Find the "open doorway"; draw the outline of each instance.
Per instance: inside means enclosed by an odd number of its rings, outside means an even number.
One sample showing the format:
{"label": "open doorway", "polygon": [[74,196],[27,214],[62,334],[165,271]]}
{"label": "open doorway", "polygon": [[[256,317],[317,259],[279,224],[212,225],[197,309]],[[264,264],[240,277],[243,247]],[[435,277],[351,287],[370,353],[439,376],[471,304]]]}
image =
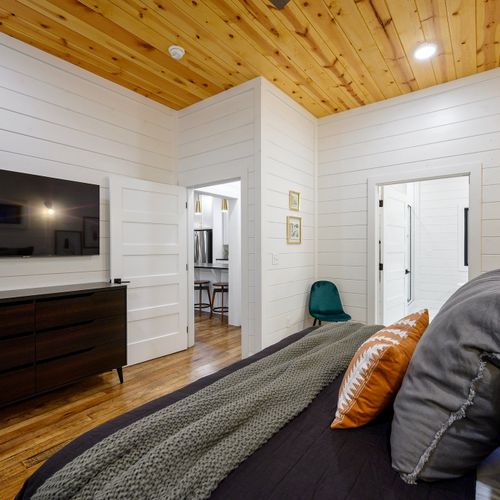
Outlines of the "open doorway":
{"label": "open doorway", "polygon": [[469,176],[459,176],[408,182],[378,185],[379,202],[378,219],[379,248],[378,291],[378,321],[384,324],[390,324],[411,313],[424,308],[429,309],[431,320],[450,296],[469,279],[469,249],[468,238],[469,216]]}
{"label": "open doorway", "polygon": [[193,281],[194,343],[206,343],[216,337],[222,342],[230,343],[233,348],[236,343],[241,344],[242,285],[241,186],[241,182],[238,180],[214,185],[196,187],[192,192],[194,209],[192,215],[193,268]]}

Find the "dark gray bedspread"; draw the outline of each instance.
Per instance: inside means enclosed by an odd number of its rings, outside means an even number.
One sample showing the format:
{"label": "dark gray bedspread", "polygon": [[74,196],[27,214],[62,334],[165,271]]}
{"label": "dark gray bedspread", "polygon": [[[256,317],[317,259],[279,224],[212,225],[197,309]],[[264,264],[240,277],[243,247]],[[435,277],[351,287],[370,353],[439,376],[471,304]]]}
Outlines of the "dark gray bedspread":
{"label": "dark gray bedspread", "polygon": [[[392,500],[409,499],[449,500],[475,499],[475,474],[458,479],[414,486],[406,485],[391,468],[389,440],[391,416],[390,411],[368,426],[352,430],[331,430],[329,426],[334,414],[341,379],[339,378],[322,391],[309,407],[274,436],[226,478],[213,493],[212,498],[227,499],[307,499]],[[237,369],[280,349],[306,334],[309,329],[292,336],[252,357],[237,363],[212,375],[199,380],[172,394],[165,396],[121,416],[83,435],[61,450],[44,464],[26,483],[17,498],[28,499],[44,481],[76,456],[113,432],[194,392]]]}

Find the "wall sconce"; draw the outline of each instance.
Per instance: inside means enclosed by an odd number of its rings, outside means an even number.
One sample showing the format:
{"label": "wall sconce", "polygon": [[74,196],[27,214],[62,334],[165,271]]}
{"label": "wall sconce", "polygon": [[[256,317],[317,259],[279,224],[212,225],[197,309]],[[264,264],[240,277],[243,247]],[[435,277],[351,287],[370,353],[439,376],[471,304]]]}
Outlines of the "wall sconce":
{"label": "wall sconce", "polygon": [[46,208],[46,211],[47,215],[51,216],[54,215],[55,211],[52,205],[52,202],[45,202],[44,204]]}
{"label": "wall sconce", "polygon": [[202,211],[201,202],[199,198],[199,193],[195,202],[195,214],[202,214]]}
{"label": "wall sconce", "polygon": [[221,212],[226,213],[224,212],[228,212],[228,200],[226,199],[222,199],[221,208]]}

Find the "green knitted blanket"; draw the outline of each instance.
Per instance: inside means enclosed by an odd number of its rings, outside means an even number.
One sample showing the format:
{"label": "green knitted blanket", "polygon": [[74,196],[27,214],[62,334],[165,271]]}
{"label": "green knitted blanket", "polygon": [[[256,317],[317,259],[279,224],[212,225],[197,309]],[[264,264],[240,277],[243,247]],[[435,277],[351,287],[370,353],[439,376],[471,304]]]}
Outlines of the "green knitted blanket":
{"label": "green knitted blanket", "polygon": [[[52,476],[38,489],[33,498],[50,500],[75,499],[205,499],[228,474],[310,404],[320,391],[334,380],[348,365],[359,346],[370,336],[382,327],[350,322],[325,325],[279,351],[234,372],[193,394],[114,433],[80,455]],[[332,419],[335,404],[332,400]]]}

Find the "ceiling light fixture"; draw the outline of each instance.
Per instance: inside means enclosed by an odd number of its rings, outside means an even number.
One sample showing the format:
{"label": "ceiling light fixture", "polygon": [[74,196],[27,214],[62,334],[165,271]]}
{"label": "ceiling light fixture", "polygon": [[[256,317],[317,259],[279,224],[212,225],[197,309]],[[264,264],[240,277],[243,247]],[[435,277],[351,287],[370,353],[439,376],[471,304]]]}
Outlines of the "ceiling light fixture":
{"label": "ceiling light fixture", "polygon": [[197,198],[195,201],[195,214],[202,214],[201,200],[200,199],[199,194],[197,194]]}
{"label": "ceiling light fixture", "polygon": [[228,212],[228,200],[224,198],[223,200],[222,198],[221,208],[221,212],[225,213]]}
{"label": "ceiling light fixture", "polygon": [[168,49],[168,51],[171,57],[175,60],[179,60],[183,58],[185,54],[185,50],[183,47],[176,45],[171,45]]}
{"label": "ceiling light fixture", "polygon": [[437,48],[436,44],[432,43],[422,43],[415,49],[413,54],[415,59],[420,60],[426,60],[432,57],[436,54]]}

